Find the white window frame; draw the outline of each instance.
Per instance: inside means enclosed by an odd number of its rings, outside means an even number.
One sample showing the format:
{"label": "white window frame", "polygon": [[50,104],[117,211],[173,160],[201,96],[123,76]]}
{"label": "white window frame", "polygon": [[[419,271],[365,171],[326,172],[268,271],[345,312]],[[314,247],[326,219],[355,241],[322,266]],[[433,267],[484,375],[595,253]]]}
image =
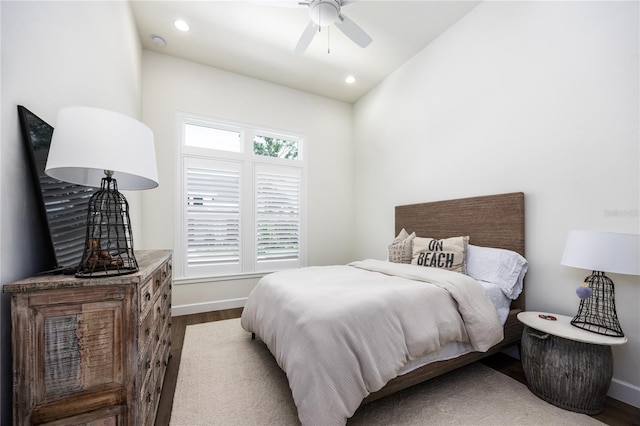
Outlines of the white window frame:
{"label": "white window frame", "polygon": [[[258,277],[276,270],[306,266],[307,262],[307,161],[305,153],[304,135],[291,131],[284,131],[263,126],[248,124],[179,111],[177,115],[177,136],[175,170],[175,192],[174,213],[176,219],[174,229],[174,261],[173,270],[176,283],[196,283],[202,281],[210,281]],[[241,173],[241,258],[239,267],[230,266],[203,270],[196,274],[186,268],[186,229],[187,225],[184,202],[186,196],[185,162],[187,157],[240,163]],[[299,261],[278,261],[263,263],[257,261],[256,198],[254,187],[256,169],[265,167],[291,171],[295,170],[300,175]],[[235,152],[186,146],[184,139],[184,123],[241,132],[242,152]],[[294,160],[254,155],[253,150],[253,140],[255,135],[298,141],[298,159]]]}

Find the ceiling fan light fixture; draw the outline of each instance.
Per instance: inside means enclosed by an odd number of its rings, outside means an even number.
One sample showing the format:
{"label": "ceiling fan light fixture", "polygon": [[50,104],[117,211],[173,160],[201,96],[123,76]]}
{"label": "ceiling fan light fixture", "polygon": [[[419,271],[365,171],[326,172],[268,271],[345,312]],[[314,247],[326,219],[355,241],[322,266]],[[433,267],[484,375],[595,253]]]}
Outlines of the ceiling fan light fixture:
{"label": "ceiling fan light fixture", "polygon": [[321,27],[328,26],[336,22],[338,19],[340,11],[340,6],[338,2],[334,0],[313,0],[309,5],[309,11],[311,19],[315,24]]}
{"label": "ceiling fan light fixture", "polygon": [[305,5],[308,9],[310,20],[299,39],[294,49],[295,54],[302,54],[309,46],[321,27],[327,27],[333,24],[346,36],[359,46],[363,48],[368,46],[372,42],[372,38],[361,28],[354,22],[342,13],[340,8],[350,4],[358,0],[308,0],[306,1],[300,1],[300,5]]}

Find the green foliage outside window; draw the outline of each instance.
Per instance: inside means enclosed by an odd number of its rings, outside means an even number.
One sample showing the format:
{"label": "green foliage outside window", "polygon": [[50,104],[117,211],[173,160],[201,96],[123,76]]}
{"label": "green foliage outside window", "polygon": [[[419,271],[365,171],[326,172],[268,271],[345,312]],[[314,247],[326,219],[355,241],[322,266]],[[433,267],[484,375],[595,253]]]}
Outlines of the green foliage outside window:
{"label": "green foliage outside window", "polygon": [[253,148],[254,154],[262,156],[273,157],[288,159],[298,159],[298,145],[297,141],[292,141],[269,137],[263,136],[255,136],[253,143]]}

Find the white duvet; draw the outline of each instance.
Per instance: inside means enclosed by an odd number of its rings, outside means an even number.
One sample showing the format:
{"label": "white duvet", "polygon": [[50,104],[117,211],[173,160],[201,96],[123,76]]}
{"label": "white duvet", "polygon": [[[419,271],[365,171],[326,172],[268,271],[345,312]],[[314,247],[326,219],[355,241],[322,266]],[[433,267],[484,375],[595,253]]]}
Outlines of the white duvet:
{"label": "white duvet", "polygon": [[480,284],[469,276],[445,270],[369,259],[347,265],[312,267],[278,272],[263,277],[249,296],[242,315],[241,324],[244,329],[255,334],[263,340],[287,376],[300,421],[305,425],[344,425],[367,395],[380,389],[400,372],[405,365],[427,353],[436,351],[449,342],[469,342],[476,351],[485,351],[503,339],[503,329],[493,306]]}

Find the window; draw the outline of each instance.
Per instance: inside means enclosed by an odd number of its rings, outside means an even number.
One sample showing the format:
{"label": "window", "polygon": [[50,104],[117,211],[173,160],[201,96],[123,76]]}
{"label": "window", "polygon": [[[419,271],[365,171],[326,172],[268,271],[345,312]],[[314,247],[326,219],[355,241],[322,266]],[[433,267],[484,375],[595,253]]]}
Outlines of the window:
{"label": "window", "polygon": [[294,140],[285,140],[268,136],[256,135],[253,141],[253,148],[254,154],[263,156],[290,159],[298,159],[298,142]]}
{"label": "window", "polygon": [[206,123],[184,123],[184,144],[188,146],[237,152],[241,152],[241,132],[233,129],[218,128],[207,126]]}
{"label": "window", "polygon": [[305,257],[304,235],[306,163],[302,154],[302,136],[245,125],[180,114],[181,141],[180,148],[180,193],[177,199],[177,216],[182,219],[176,233],[176,277],[195,278],[260,273],[303,266]]}

